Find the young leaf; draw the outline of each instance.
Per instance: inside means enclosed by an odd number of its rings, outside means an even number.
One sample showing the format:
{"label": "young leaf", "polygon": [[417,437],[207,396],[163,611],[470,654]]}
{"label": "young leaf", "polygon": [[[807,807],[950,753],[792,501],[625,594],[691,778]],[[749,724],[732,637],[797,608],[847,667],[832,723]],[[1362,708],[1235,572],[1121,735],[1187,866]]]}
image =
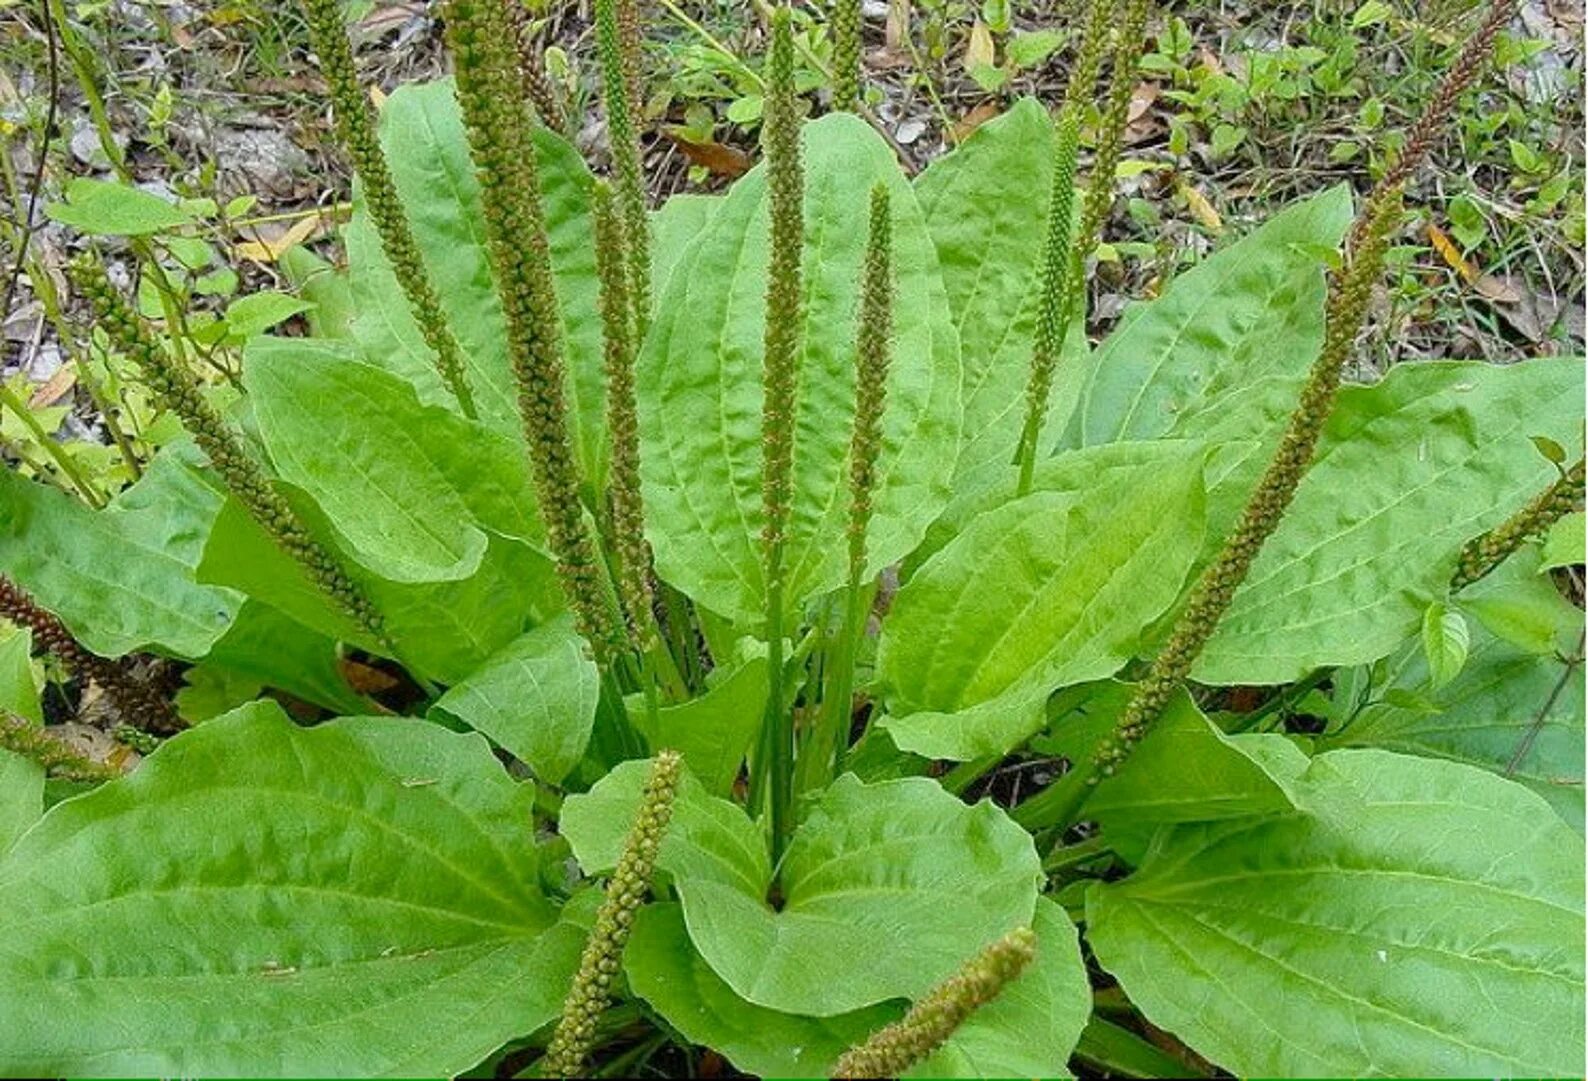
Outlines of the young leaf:
{"label": "young leaf", "polygon": [[[1008,112],[982,125],[953,153],[937,159],[915,181],[914,188],[940,262],[950,311],[960,336],[965,376],[965,420],[955,488],[968,473],[988,464],[1009,464],[1019,443],[1037,313],[1039,267],[1052,178],[1054,127],[1045,108],[1035,99],[1021,98]],[[1045,433],[1061,430],[1077,392],[1086,350],[1082,317],[1066,338]]]}
{"label": "young leaf", "polygon": [[[786,545],[787,607],[842,584],[847,578],[846,553],[828,539],[842,534],[848,502],[845,463],[854,404],[854,286],[864,254],[868,192],[878,180],[889,185],[894,211],[897,328],[869,551],[873,571],[904,555],[947,501],[952,456],[960,425],[958,346],[944,299],[935,254],[913,197],[886,143],[862,120],[835,113],[805,126],[805,330],[800,364],[792,520]],[[759,625],[764,607],[759,537],[761,522],[761,374],[768,246],[765,171],[758,168],[736,183],[670,277],[638,367],[644,495],[659,574],[706,607],[745,625]]]}
{"label": "young leaf", "polygon": [[1556,522],[1544,539],[1542,570],[1583,564],[1585,559],[1585,514],[1580,511],[1567,515]]}
{"label": "young leaf", "polygon": [[1583,1071],[1583,860],[1581,840],[1527,790],[1470,767],[1373,751],[1339,751],[1318,757],[1303,777],[1305,810],[1163,831],[1140,871],[1117,883],[1093,885],[1087,900],[1088,938],[1101,962],[1150,1021],[1238,1076],[1574,1075]]}
{"label": "young leaf", "polygon": [[1113,674],[1140,648],[1143,630],[1173,603],[1202,541],[1201,456],[1193,453],[1168,465],[1115,470],[1079,493],[1038,491],[983,515],[920,569],[899,593],[885,624],[878,657],[879,681],[889,714],[883,725],[901,748],[924,756],[963,759],[1004,753],[1040,727],[1043,701],[1056,688]]}
{"label": "young leaf", "polygon": [[1196,666],[1192,677],[1210,684],[1277,683],[1296,679],[1316,667],[1370,662],[1392,651],[1415,630],[1428,604],[1446,595],[1451,573],[1464,542],[1504,520],[1554,479],[1554,468],[1539,458],[1527,436],[1542,430],[1566,435],[1581,424],[1582,360],[1549,358],[1504,367],[1477,363],[1432,363],[1396,366],[1378,385],[1342,389],[1313,465],[1277,532],[1265,546]]}
{"label": "young leaf", "polygon": [[1425,610],[1422,626],[1422,643],[1429,674],[1431,688],[1436,690],[1457,676],[1466,662],[1470,645],[1470,634],[1465,617],[1459,608],[1454,608],[1441,601],[1436,601]]}
{"label": "young leaf", "polygon": [[262,333],[296,315],[312,309],[314,305],[309,301],[280,292],[266,291],[241,297],[227,306],[225,317],[228,333],[235,338],[246,339]]}
{"label": "young leaf", "polygon": [[599,695],[599,673],[582,638],[574,632],[571,616],[564,615],[523,635],[488,660],[482,667],[448,690],[432,707],[452,715],[485,735],[530,766],[540,778],[550,783],[560,783],[579,761],[589,741]]}
{"label": "young leaf", "polygon": [[[762,832],[734,804],[711,797],[687,774],[657,866],[673,876],[694,945],[716,973],[747,1001],[779,1011],[829,1017],[893,998],[919,995],[954,971],[974,949],[1029,921],[1040,871],[1030,838],[989,802],[969,808],[932,781],[917,778],[866,785],[846,773],[809,809],[787,850],[778,875],[783,904],[777,911],[767,902],[774,877]],[[615,861],[625,822],[637,803],[646,763],[623,763],[588,793],[565,801],[561,828],[586,872],[599,872]]]}
{"label": "young leaf", "polygon": [[346,719],[307,730],[294,727],[274,703],[257,703],[169,741],[133,775],[56,806],[0,864],[0,1070],[15,1077],[78,1074],[451,1076],[554,1016],[577,959],[580,936],[556,929],[557,912],[538,890],[538,858],[529,828],[531,792],[507,777],[482,740],[405,718]]}

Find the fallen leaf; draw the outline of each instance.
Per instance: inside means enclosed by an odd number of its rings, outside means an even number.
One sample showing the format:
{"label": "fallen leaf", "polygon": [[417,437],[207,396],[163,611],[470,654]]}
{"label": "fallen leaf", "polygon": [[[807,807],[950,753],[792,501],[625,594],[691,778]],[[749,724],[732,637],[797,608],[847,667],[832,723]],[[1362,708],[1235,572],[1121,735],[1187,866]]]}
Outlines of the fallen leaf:
{"label": "fallen leaf", "polygon": [[1206,229],[1215,234],[1222,234],[1223,226],[1222,219],[1208,198],[1197,188],[1188,182],[1183,182],[1180,189],[1192,214]]}
{"label": "fallen leaf", "polygon": [[1519,304],[1523,299],[1523,294],[1515,279],[1482,273],[1472,283],[1474,289],[1479,295],[1496,304]]}
{"label": "fallen leaf", "polygon": [[996,62],[995,49],[991,34],[985,24],[977,21],[972,27],[966,46],[963,61],[963,67],[968,72],[974,72],[977,68],[994,66]]}
{"label": "fallen leaf", "polygon": [[75,384],[77,377],[75,364],[65,364],[56,370],[53,375],[36,389],[29,399],[28,404],[31,409],[44,408],[55,404],[68,393]]}
{"label": "fallen leaf", "polygon": [[342,674],[349,687],[357,693],[365,695],[376,694],[390,690],[398,685],[399,681],[392,675],[382,670],[349,658],[343,657],[337,661]]}
{"label": "fallen leaf", "polygon": [[1479,277],[1479,272],[1462,254],[1458,247],[1450,237],[1432,221],[1427,224],[1427,234],[1431,244],[1448,265],[1457,272],[1460,277],[1469,284],[1476,282]]}
{"label": "fallen leaf", "polygon": [[952,126],[949,132],[949,142],[956,144],[960,143],[984,123],[998,115],[1001,111],[999,105],[993,101],[985,101],[975,107]]}
{"label": "fallen leaf", "polygon": [[667,137],[675,144],[691,164],[704,167],[712,174],[732,179],[740,177],[754,165],[751,156],[738,148],[714,141],[695,142],[683,137],[679,128],[666,131]]}
{"label": "fallen leaf", "polygon": [[330,219],[326,214],[312,213],[300,219],[277,234],[266,226],[278,224],[274,223],[249,228],[254,238],[237,244],[234,250],[237,256],[260,263],[272,263],[288,250],[302,244],[325,230]]}

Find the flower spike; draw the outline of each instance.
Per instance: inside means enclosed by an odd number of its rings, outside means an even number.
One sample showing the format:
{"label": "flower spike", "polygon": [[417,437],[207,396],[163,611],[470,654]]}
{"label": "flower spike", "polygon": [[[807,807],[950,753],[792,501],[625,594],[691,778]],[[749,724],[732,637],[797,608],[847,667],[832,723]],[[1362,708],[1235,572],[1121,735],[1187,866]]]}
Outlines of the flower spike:
{"label": "flower spike", "polygon": [[99,321],[113,343],[134,361],[151,391],[163,407],[175,413],[232,494],[282,550],[293,559],[326,597],[389,656],[398,657],[376,608],[339,559],[313,537],[232,428],[202,394],[197,380],[184,365],[170,357],[110,282],[98,258],[86,254],[73,261],[68,270],[78,288],[90,302]]}
{"label": "flower spike", "polygon": [[858,112],[861,98],[862,0],[834,0],[829,17],[829,24],[833,39],[833,61],[834,83],[832,105],[836,111]]}
{"label": "flower spike", "polygon": [[501,0],[449,0],[445,33],[455,61],[456,91],[483,195],[488,251],[508,330],[510,355],[537,496],[564,592],[579,628],[604,666],[625,639],[607,599],[596,552],[579,495],[581,481],[570,434],[561,323],[541,202],[539,170],[527,111],[516,89],[511,31]]}
{"label": "flower spike", "polygon": [[1452,591],[1459,591],[1489,574],[1531,537],[1542,535],[1560,518],[1582,507],[1585,487],[1585,462],[1581,458],[1556,481],[1505,522],[1467,544],[1461,554],[1451,585]]}
{"label": "flower spike", "polygon": [[111,766],[87,758],[42,727],[8,713],[0,712],[0,748],[34,761],[45,770],[46,775],[73,782],[100,783],[114,779],[122,774]]}
{"label": "flower spike", "polygon": [[610,1003],[612,985],[622,968],[622,957],[635,915],[647,896],[661,844],[671,818],[683,762],[678,752],[666,750],[656,756],[637,811],[581,957],[579,968],[540,1068],[544,1077],[584,1077],[583,1069],[594,1040],[597,1020]]}
{"label": "flower spike", "polygon": [[466,376],[463,355],[432,284],[394,184],[377,133],[375,113],[359,81],[352,49],[344,26],[341,0],[301,0],[316,54],[329,89],[339,134],[351,157],[363,190],[364,199],[387,257],[442,378],[464,414],[473,420],[477,414]]}
{"label": "flower spike", "polygon": [[610,145],[617,174],[617,198],[623,222],[628,265],[628,290],[636,343],[642,341],[648,328],[652,303],[649,223],[639,141],[635,121],[641,102],[641,30],[636,0],[595,0],[595,16]]}
{"label": "flower spike", "polygon": [[1022,927],[991,944],[951,977],[927,993],[900,1021],[880,1029],[860,1044],[844,1052],[832,1069],[833,1078],[897,1078],[942,1046],[971,1014],[997,997],[1034,960],[1038,943],[1033,931]]}
{"label": "flower spike", "polygon": [[98,656],[81,645],[57,616],[41,607],[29,593],[4,575],[0,575],[0,616],[31,630],[35,646],[58,658],[74,675],[97,683],[111,700],[123,719],[141,729],[164,733],[178,731],[187,726],[168,701],[131,673],[124,662]]}

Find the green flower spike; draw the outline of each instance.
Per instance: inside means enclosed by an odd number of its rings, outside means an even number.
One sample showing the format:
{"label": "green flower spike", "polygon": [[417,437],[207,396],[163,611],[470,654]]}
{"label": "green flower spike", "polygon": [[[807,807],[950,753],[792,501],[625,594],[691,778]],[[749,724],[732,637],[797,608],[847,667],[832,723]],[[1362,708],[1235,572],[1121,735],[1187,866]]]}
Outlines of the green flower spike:
{"label": "green flower spike", "polygon": [[616,193],[623,224],[629,279],[628,287],[636,343],[643,340],[648,327],[651,308],[651,267],[649,221],[635,114],[641,106],[640,46],[642,41],[636,0],[595,0],[595,17],[610,145],[617,176]]}
{"label": "green flower spike", "polygon": [[1451,585],[1452,591],[1459,591],[1489,574],[1529,539],[1543,534],[1558,520],[1583,506],[1585,483],[1585,462],[1581,458],[1553,484],[1537,496],[1515,515],[1490,531],[1468,543],[1462,551]]}
{"label": "green flower spike", "polygon": [[611,1001],[612,986],[622,968],[622,957],[635,915],[647,895],[659,850],[671,816],[683,762],[679,753],[665,750],[656,756],[637,811],[580,960],[579,968],[540,1068],[544,1077],[585,1077],[584,1066],[594,1040],[597,1021]]}
{"label": "green flower spike", "polygon": [[0,749],[4,749],[35,762],[44,769],[47,775],[69,781],[88,783],[103,783],[121,775],[114,768],[87,758],[42,727],[8,713],[0,713]]}
{"label": "green flower spike", "polygon": [[165,733],[180,731],[185,725],[170,703],[130,672],[124,662],[103,658],[85,649],[54,614],[40,607],[26,591],[5,576],[0,575],[0,616],[30,630],[36,647],[55,656],[76,676],[97,683],[113,703],[123,719],[141,729]]}
{"label": "green flower spike", "polygon": [[374,110],[359,81],[352,49],[344,26],[341,0],[301,0],[313,43],[333,104],[338,132],[349,153],[362,186],[364,199],[384,250],[425,341],[433,353],[436,369],[466,416],[474,419],[476,412],[465,371],[462,352],[451,331],[404,212],[378,138]]}
{"label": "green flower spike", "polygon": [[770,220],[770,248],[764,341],[762,442],[763,520],[761,539],[767,609],[765,631],[768,642],[769,693],[760,769],[766,780],[774,852],[781,854],[790,823],[792,789],[790,765],[793,740],[792,721],[785,713],[782,687],[785,571],[783,557],[792,499],[794,438],[802,325],[803,180],[799,146],[801,117],[794,87],[793,45],[789,9],[780,7],[773,18],[763,130]]}
{"label": "green flower spike", "polygon": [[1037,939],[1033,931],[1021,927],[986,948],[959,971],[912,1006],[903,1019],[873,1033],[866,1041],[844,1052],[832,1069],[833,1078],[896,1078],[941,1047],[974,1011],[990,1002],[1029,965],[1036,955]]}
{"label": "green flower spike", "polygon": [[615,556],[618,591],[636,648],[642,651],[654,644],[649,548],[644,537],[644,509],[639,472],[640,455],[634,376],[635,348],[624,257],[623,227],[607,183],[597,180],[592,195],[597,270],[600,281],[600,307],[605,343],[606,415],[611,444],[611,462],[609,484],[611,538]]}
{"label": "green flower spike", "polygon": [[851,503],[848,527],[851,585],[858,585],[866,559],[866,535],[872,513],[872,492],[882,441],[882,423],[886,402],[886,379],[890,363],[893,310],[891,195],[885,185],[878,183],[871,192],[868,240],[862,277],[860,313],[857,335],[856,411],[850,451],[850,485]]}
{"label": "green flower spike", "polygon": [[861,0],[835,0],[830,11],[829,24],[833,40],[833,61],[834,84],[832,105],[835,110],[853,112],[858,111],[861,95],[862,11]]}
{"label": "green flower spike", "polygon": [[456,89],[483,198],[489,256],[508,329],[508,343],[537,497],[564,591],[581,633],[589,640],[603,667],[625,639],[605,592],[602,573],[580,499],[580,475],[572,450],[560,318],[541,203],[541,186],[528,113],[517,90],[510,27],[501,0],[450,0],[446,10],[446,36],[455,61]]}
{"label": "green flower spike", "polygon": [[1135,84],[1137,65],[1145,38],[1145,29],[1151,5],[1148,0],[1128,0],[1122,18],[1112,57],[1112,69],[1083,206],[1075,256],[1078,266],[1087,258],[1098,242],[1114,196],[1115,178],[1122,151],[1131,97]]}
{"label": "green flower spike", "polygon": [[508,3],[507,10],[512,27],[523,94],[543,124],[555,131],[561,132],[567,129],[566,111],[560,94],[546,70],[544,57],[535,40],[535,20],[525,3]]}
{"label": "green flower spike", "polygon": [[102,328],[114,344],[137,364],[145,382],[161,405],[177,415],[229,490],[274,542],[300,565],[309,579],[389,656],[398,656],[387,636],[379,613],[339,560],[314,539],[233,430],[202,394],[198,381],[186,367],[168,355],[110,282],[100,261],[87,254],[74,261],[69,269],[75,283],[91,304]]}

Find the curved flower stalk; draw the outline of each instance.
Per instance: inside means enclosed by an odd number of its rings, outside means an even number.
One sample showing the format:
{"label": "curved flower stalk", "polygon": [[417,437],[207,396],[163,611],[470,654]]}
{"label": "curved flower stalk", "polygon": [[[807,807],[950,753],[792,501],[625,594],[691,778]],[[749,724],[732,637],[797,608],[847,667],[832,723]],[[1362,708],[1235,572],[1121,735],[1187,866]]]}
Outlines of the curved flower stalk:
{"label": "curved flower stalk", "polygon": [[450,328],[398,196],[378,137],[374,111],[359,81],[353,54],[345,29],[340,0],[301,0],[313,43],[332,100],[338,132],[351,157],[363,189],[365,201],[387,257],[442,378],[464,414],[473,420],[476,411],[465,370],[462,351]]}
{"label": "curved flower stalk", "polygon": [[541,201],[541,187],[528,114],[516,90],[509,24],[501,0],[450,0],[446,9],[446,36],[455,61],[456,90],[483,196],[488,252],[508,329],[510,354],[537,496],[565,595],[579,627],[604,667],[625,640],[607,597],[603,575],[579,497],[580,475],[572,450],[565,385],[566,375],[560,320]]}
{"label": "curved flower stalk", "polygon": [[780,854],[789,828],[792,796],[791,766],[793,727],[785,713],[782,688],[785,577],[784,548],[793,492],[793,462],[802,325],[803,178],[800,154],[800,118],[794,84],[793,44],[789,10],[781,6],[773,16],[763,137],[766,152],[771,244],[766,302],[763,375],[763,499],[762,556],[766,595],[769,686],[766,722],[763,727],[763,758],[775,853]]}
{"label": "curved flower stalk", "polygon": [[656,756],[636,814],[581,957],[579,968],[540,1068],[545,1077],[580,1077],[593,1043],[597,1021],[611,1001],[611,986],[622,968],[622,957],[635,915],[647,895],[659,850],[672,814],[682,766],[681,756],[675,751],[662,751]]}
{"label": "curved flower stalk", "polygon": [[1039,290],[1039,307],[1027,393],[1026,414],[1018,451],[1020,495],[1030,491],[1039,441],[1065,336],[1076,315],[1082,291],[1084,259],[1096,242],[1111,194],[1129,101],[1129,78],[1122,107],[1114,108],[1115,89],[1125,68],[1133,76],[1149,5],[1143,0],[1131,0],[1115,54],[1116,69],[1100,131],[1098,149],[1085,197],[1081,230],[1072,237],[1080,119],[1085,102],[1094,90],[1112,6],[1104,0],[1093,0],[1057,121],[1052,182]]}
{"label": "curved flower stalk", "polygon": [[171,704],[130,672],[124,662],[101,657],[89,651],[78,642],[57,616],[41,607],[27,592],[7,577],[0,575],[0,615],[31,631],[36,646],[58,658],[74,675],[97,683],[111,700],[124,720],[140,729],[164,733],[177,732],[186,726]]}
{"label": "curved flower stalk", "polygon": [[45,770],[46,775],[69,781],[87,783],[101,783],[120,777],[120,772],[110,766],[88,758],[42,727],[8,713],[0,713],[0,748],[35,762]]}
{"label": "curved flower stalk", "polygon": [[1555,482],[1537,496],[1511,518],[1466,545],[1461,554],[1451,585],[1452,591],[1459,591],[1488,575],[1530,538],[1542,535],[1558,520],[1583,506],[1585,483],[1585,461],[1580,459]]}
{"label": "curved flower stalk", "polygon": [[507,5],[507,12],[511,21],[523,93],[542,123],[554,131],[562,132],[567,129],[567,115],[562,98],[544,67],[544,56],[536,46],[533,33],[534,21],[526,4],[512,3]]}
{"label": "curved flower stalk", "polygon": [[277,490],[234,431],[203,395],[197,380],[185,366],[168,355],[110,282],[100,261],[86,255],[74,261],[69,270],[76,284],[91,303],[101,325],[115,345],[133,360],[156,399],[179,418],[230,491],[274,542],[301,567],[309,579],[389,656],[398,657],[378,610],[354,580],[337,557],[313,538],[289,503]]}
{"label": "curved flower stalk", "polygon": [[991,944],[960,970],[913,1005],[904,1018],[874,1033],[863,1042],[845,1052],[831,1070],[834,1078],[896,1078],[941,1047],[973,1012],[990,1002],[1036,958],[1037,936],[1028,928],[1020,928]]}
{"label": "curved flower stalk", "polygon": [[1495,0],[1483,22],[1469,39],[1412,130],[1418,134],[1364,202],[1346,244],[1344,266],[1334,279],[1327,306],[1324,342],[1276,452],[1254,490],[1230,538],[1196,583],[1161,652],[1156,656],[1110,735],[1101,744],[1081,786],[1055,787],[1016,808],[1015,817],[1024,824],[1044,823],[1069,824],[1097,784],[1117,771],[1160,715],[1208,642],[1261,549],[1278,526],[1312,460],[1320,432],[1331,410],[1344,368],[1363,324],[1371,289],[1381,271],[1384,253],[1401,215],[1401,184],[1429,151],[1460,96],[1483,69],[1499,28],[1508,20],[1516,0]]}
{"label": "curved flower stalk", "polygon": [[834,83],[832,106],[837,111],[858,112],[861,96],[862,8],[861,0],[834,0],[829,14],[829,25],[833,40],[833,58],[832,63]]}
{"label": "curved flower stalk", "polygon": [[644,535],[644,509],[639,472],[640,454],[634,380],[635,346],[629,296],[623,226],[609,185],[597,180],[592,193],[596,261],[600,287],[600,309],[604,336],[606,387],[606,414],[611,447],[609,483],[610,518],[618,593],[629,625],[632,644],[641,652],[651,649],[656,640],[650,573],[651,557]]}
{"label": "curved flower stalk", "polygon": [[642,341],[648,327],[652,303],[649,222],[635,113],[642,107],[640,58],[641,36],[637,0],[595,0],[595,14],[610,146],[617,175],[616,194],[623,222],[628,275],[628,289],[636,342]]}

